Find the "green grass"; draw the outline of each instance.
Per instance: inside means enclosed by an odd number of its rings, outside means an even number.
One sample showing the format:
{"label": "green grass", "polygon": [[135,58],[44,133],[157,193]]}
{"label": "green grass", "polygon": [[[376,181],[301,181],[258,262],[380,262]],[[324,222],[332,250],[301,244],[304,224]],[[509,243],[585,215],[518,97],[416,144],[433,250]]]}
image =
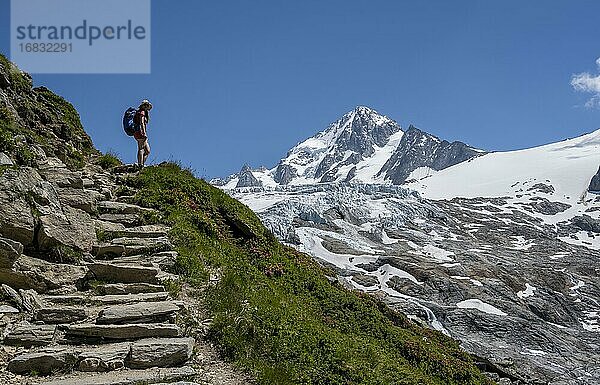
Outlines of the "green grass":
{"label": "green grass", "polygon": [[345,289],[327,279],[326,274],[334,275],[321,267],[311,258],[279,243],[249,208],[174,164],[168,163],[144,169],[133,182],[140,190],[136,197],[137,203],[160,210],[164,219],[172,226],[171,237],[180,255],[177,262],[177,270],[193,283],[205,285],[209,271],[218,270],[223,275],[217,284],[208,286],[205,299],[214,320],[209,335],[226,355],[264,384],[491,384],[474,365],[470,357],[460,349],[457,342],[438,332],[419,327],[372,297]]}
{"label": "green grass", "polygon": [[113,167],[118,166],[122,164],[122,162],[119,157],[115,154],[110,152],[106,152],[108,153],[102,155],[98,160],[98,165],[104,169],[109,169]]}
{"label": "green grass", "polygon": [[17,67],[4,56],[0,53],[0,64],[6,69],[9,76],[9,80],[12,87],[19,91],[26,91],[30,90],[32,86],[32,82],[30,78],[22,73]]}

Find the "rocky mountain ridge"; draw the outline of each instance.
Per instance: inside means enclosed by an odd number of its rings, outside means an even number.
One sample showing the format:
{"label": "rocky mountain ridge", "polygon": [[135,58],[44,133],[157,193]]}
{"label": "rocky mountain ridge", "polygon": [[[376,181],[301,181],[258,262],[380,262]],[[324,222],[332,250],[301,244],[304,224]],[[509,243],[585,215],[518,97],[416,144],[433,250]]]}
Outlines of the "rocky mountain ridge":
{"label": "rocky mountain ridge", "polygon": [[485,153],[460,142],[450,143],[422,131],[411,125],[406,132],[393,120],[366,106],[359,106],[341,117],[322,131],[293,147],[279,163],[271,170],[264,168],[253,170],[245,167],[238,173],[223,179],[214,179],[212,183],[226,188],[308,184],[333,182],[378,183],[402,184],[413,171],[422,168],[440,170]]}

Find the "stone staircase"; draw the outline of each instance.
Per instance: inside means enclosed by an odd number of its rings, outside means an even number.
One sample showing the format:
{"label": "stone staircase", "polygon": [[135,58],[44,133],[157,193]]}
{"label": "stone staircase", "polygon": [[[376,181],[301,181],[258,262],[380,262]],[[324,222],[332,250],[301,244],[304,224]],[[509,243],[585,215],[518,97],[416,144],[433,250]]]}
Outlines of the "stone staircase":
{"label": "stone staircase", "polygon": [[[195,348],[199,347],[194,337],[186,336],[177,321],[186,304],[173,298],[165,289],[164,282],[178,280],[178,276],[171,272],[177,256],[167,237],[169,227],[157,224],[146,224],[147,218],[158,215],[153,210],[131,204],[131,195],[112,196],[118,185],[113,175],[95,168],[86,183],[84,174],[79,186],[74,186],[67,169],[53,175],[72,190],[66,199],[71,207],[79,207],[90,214],[97,237],[89,253],[84,253],[81,263],[70,267],[76,271],[57,270],[54,275],[69,274],[64,280],[65,284],[56,284],[49,290],[14,288],[9,284],[14,281],[0,279],[5,298],[10,299],[10,304],[0,305],[0,315],[4,325],[1,357],[7,361],[6,370],[0,373],[0,379],[9,384],[83,385],[100,384],[124,385],[177,383],[192,385],[198,376],[198,370],[192,367]],[[56,264],[34,258],[25,257],[41,265],[40,271],[49,272],[56,268]],[[127,178],[129,169],[124,167],[113,171],[121,174],[120,178]],[[31,272],[13,266],[14,274],[24,274]],[[209,381],[205,379],[202,383],[241,383],[245,382]]]}

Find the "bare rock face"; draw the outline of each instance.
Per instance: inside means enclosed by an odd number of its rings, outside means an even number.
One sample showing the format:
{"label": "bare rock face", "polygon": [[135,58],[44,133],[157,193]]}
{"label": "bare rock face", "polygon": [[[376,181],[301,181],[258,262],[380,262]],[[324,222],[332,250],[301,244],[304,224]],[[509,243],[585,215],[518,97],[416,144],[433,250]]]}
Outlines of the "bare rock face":
{"label": "bare rock face", "polygon": [[247,165],[244,165],[238,175],[238,182],[235,188],[246,187],[259,187],[263,184],[253,176],[251,168]]}
{"label": "bare rock face", "polygon": [[441,140],[434,136],[424,132],[411,125],[402,138],[396,150],[380,170],[378,174],[384,176],[395,184],[402,184],[413,171],[420,167],[428,167],[438,171],[477,156],[485,154],[461,142],[450,142]]}
{"label": "bare rock face", "polygon": [[23,245],[19,242],[4,238],[0,238],[0,268],[4,268],[11,267],[16,259],[20,256],[23,251]]}
{"label": "bare rock face", "polygon": [[37,200],[44,203],[49,203],[48,197],[53,195],[48,190],[52,188],[46,184],[34,169],[26,168],[20,168],[18,169],[6,169],[0,177],[0,235],[21,243],[25,246],[29,246],[34,242],[35,224],[35,219],[31,204]]}
{"label": "bare rock face", "polygon": [[594,176],[593,176],[590,182],[588,190],[590,192],[596,192],[596,193],[600,192],[600,167],[598,171]]}

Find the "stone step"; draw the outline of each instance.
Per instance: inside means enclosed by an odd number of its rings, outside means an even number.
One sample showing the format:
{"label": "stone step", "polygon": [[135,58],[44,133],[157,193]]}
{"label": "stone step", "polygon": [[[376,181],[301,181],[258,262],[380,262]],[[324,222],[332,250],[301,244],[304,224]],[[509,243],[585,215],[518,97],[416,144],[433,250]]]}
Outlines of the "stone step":
{"label": "stone step", "polygon": [[107,222],[111,222],[121,224],[127,227],[131,227],[138,226],[143,224],[143,218],[138,214],[120,214],[107,213],[99,215],[100,220]]}
{"label": "stone step", "polygon": [[135,195],[122,195],[117,197],[116,197],[115,201],[125,203],[133,203],[135,200]]}
{"label": "stone step", "polygon": [[92,252],[97,258],[110,259],[117,257],[139,254],[148,254],[172,250],[173,247],[166,237],[148,238],[123,237],[121,238],[116,238],[108,242],[103,242],[93,246]]}
{"label": "stone step", "polygon": [[172,301],[164,301],[160,302],[149,302],[124,305],[116,305],[105,308],[100,312],[96,321],[97,324],[114,324],[137,323],[159,322],[172,320],[174,315],[180,308],[176,302]]}
{"label": "stone step", "polygon": [[43,325],[31,324],[25,321],[12,325],[11,325],[4,331],[5,335],[3,342],[5,345],[29,347],[36,346],[42,346],[47,345],[53,342],[56,329],[56,325]]}
{"label": "stone step", "polygon": [[53,307],[43,307],[34,311],[34,319],[45,323],[46,324],[54,324],[69,323],[81,321],[86,318],[86,311],[84,308],[68,306],[64,307],[55,306]]}
{"label": "stone step", "polygon": [[138,173],[139,169],[137,165],[138,164],[121,164],[123,165],[118,165],[111,168],[111,172],[115,174]]}
{"label": "stone step", "polygon": [[102,201],[98,203],[98,210],[103,214],[107,213],[114,214],[131,214],[152,213],[156,212],[156,210],[139,206],[132,204],[113,201]]}
{"label": "stone step", "polygon": [[77,355],[72,351],[68,349],[52,348],[36,352],[27,353],[17,356],[8,362],[7,370],[16,374],[26,374],[34,372],[43,375],[47,375],[56,371],[64,371],[74,366],[77,361]]}
{"label": "stone step", "polygon": [[175,251],[163,251],[165,252],[160,252],[149,255],[133,255],[115,258],[111,259],[111,263],[118,264],[125,264],[138,265],[150,267],[157,267],[163,270],[171,270],[175,264],[177,259],[178,253]]}
{"label": "stone step", "polygon": [[156,368],[140,370],[125,370],[96,374],[89,374],[83,375],[78,373],[67,375],[60,379],[42,380],[38,382],[33,382],[33,385],[130,385],[171,384],[178,381],[184,381],[190,379],[196,374],[195,370],[187,366],[175,368]]}
{"label": "stone step", "polygon": [[119,228],[118,224],[112,226],[104,224],[98,224],[99,228],[103,229],[107,236],[113,239],[118,238],[155,238],[166,237],[168,232],[171,229],[167,226],[161,225],[144,225],[126,228],[127,227]]}
{"label": "stone step", "polygon": [[103,284],[97,285],[94,289],[98,294],[103,295],[115,295],[130,294],[153,293],[165,291],[163,285],[157,285],[145,283],[131,283],[129,284],[117,283],[115,284]]}
{"label": "stone step", "polygon": [[131,342],[116,343],[97,346],[65,346],[39,349],[19,355],[10,360],[7,368],[10,372],[18,374],[27,374],[33,372],[46,375],[56,371],[64,372],[74,370],[89,372],[104,372],[123,368],[144,369],[155,367],[173,367],[182,365],[190,359],[195,342],[193,338],[149,338]]}
{"label": "stone step", "polygon": [[193,338],[174,338],[162,339],[152,338],[139,340],[132,343],[130,354],[125,366],[135,369],[142,369],[154,367],[169,367],[181,365],[188,361],[191,358],[195,342]]}
{"label": "stone step", "polygon": [[62,343],[88,343],[94,341],[102,342],[120,340],[132,340],[144,338],[157,338],[178,337],[180,334],[180,328],[174,324],[141,324],[107,325],[90,324],[82,324],[60,325],[58,328],[62,334],[62,338],[57,342]]}
{"label": "stone step", "polygon": [[93,278],[97,280],[109,283],[144,283],[157,284],[158,282],[156,277],[160,270],[155,268],[105,263],[98,262],[87,265],[87,267],[91,273]]}
{"label": "stone step", "polygon": [[68,188],[59,188],[59,199],[61,204],[82,210],[90,214],[96,214],[98,201],[104,199],[104,195],[94,190],[86,189],[77,189],[66,187]]}
{"label": "stone step", "polygon": [[[168,299],[170,295],[166,292],[163,291],[159,292],[143,293],[131,294],[97,295],[87,295],[83,293],[79,294],[50,296],[44,297],[45,302],[57,304],[82,305],[110,305],[125,304],[141,302],[149,302],[164,301]],[[163,290],[165,289],[161,286],[155,285]]]}

